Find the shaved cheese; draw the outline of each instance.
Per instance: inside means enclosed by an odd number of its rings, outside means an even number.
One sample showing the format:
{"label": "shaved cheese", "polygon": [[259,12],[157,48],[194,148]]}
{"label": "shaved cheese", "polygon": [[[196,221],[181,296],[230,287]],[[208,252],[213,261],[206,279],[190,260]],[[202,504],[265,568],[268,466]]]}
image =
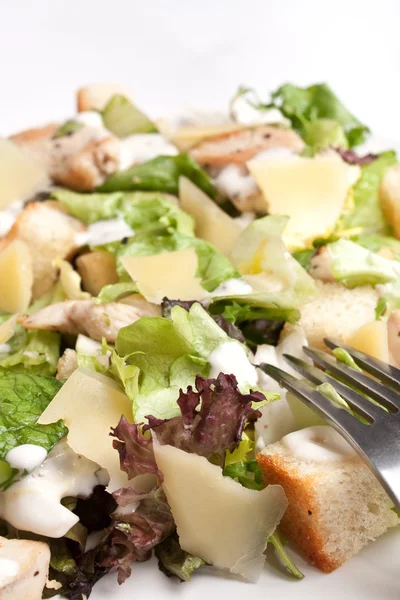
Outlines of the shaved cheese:
{"label": "shaved cheese", "polygon": [[0,210],[7,208],[13,202],[19,200],[23,200],[33,195],[47,184],[48,181],[47,174],[43,166],[41,165],[17,145],[9,140],[0,139]]}
{"label": "shaved cheese", "polygon": [[64,421],[69,430],[67,438],[68,445],[76,452],[95,462],[108,471],[110,478],[108,491],[112,492],[120,487],[129,486],[127,475],[120,470],[119,456],[117,451],[113,448],[110,434],[111,428],[117,425],[123,414],[132,423],[132,408],[130,400],[113,380],[98,373],[84,369],[78,369],[69,378],[40,417],[38,423],[43,424],[53,423],[60,419]]}
{"label": "shaved cheese", "polygon": [[14,334],[17,323],[18,317],[18,313],[16,313],[0,325],[0,344],[6,343]]}
{"label": "shaved cheese", "polygon": [[28,308],[32,294],[33,276],[31,255],[27,246],[23,241],[15,240],[8,245],[0,254],[0,312],[11,312],[9,313],[23,312]]}
{"label": "shaved cheese", "polygon": [[200,280],[196,275],[198,264],[197,254],[192,247],[184,250],[148,256],[134,257],[125,256],[120,259],[122,264],[130,276],[136,283],[141,294],[150,302],[160,304],[164,297],[186,300],[201,300],[206,298],[210,295],[201,285]]}
{"label": "shaved cheese", "polygon": [[74,300],[82,300],[90,298],[92,296],[87,292],[82,291],[81,286],[81,277],[73,268],[69,262],[60,258],[55,259],[53,264],[60,270],[60,282],[67,299]]}
{"label": "shaved cheese", "polygon": [[176,523],[181,548],[221,569],[227,569],[252,581],[256,581],[259,576],[265,560],[264,552],[268,538],[275,530],[287,507],[287,502],[282,486],[272,485],[261,491],[247,489],[228,477],[224,477],[220,468],[210,463],[203,457],[188,453],[168,445],[161,446],[153,436],[156,462],[164,477],[163,486]]}
{"label": "shaved cheese", "polygon": [[266,210],[271,214],[282,214],[290,217],[284,233],[284,240],[290,248],[302,247],[317,237],[329,235],[338,219],[344,206],[349,187],[354,183],[354,179],[359,173],[359,167],[351,167],[336,155],[329,154],[308,158],[296,156],[255,158],[247,163],[250,172],[261,189],[265,200]]}
{"label": "shaved cheese", "polygon": [[242,230],[239,223],[238,223],[228,215],[200,189],[185,177],[180,177],[179,182],[179,196],[182,209],[194,217],[196,225],[196,235],[212,244],[225,255],[229,256],[234,245]]}
{"label": "shaved cheese", "polygon": [[181,127],[177,130],[170,132],[164,127],[163,133],[182,151],[186,151],[195,146],[205,139],[218,137],[221,136],[239,131],[245,127],[238,123],[227,122],[227,123],[210,125]]}
{"label": "shaved cheese", "polygon": [[383,321],[374,321],[364,325],[349,337],[346,339],[346,343],[353,348],[385,362],[389,362],[389,348],[387,322]]}

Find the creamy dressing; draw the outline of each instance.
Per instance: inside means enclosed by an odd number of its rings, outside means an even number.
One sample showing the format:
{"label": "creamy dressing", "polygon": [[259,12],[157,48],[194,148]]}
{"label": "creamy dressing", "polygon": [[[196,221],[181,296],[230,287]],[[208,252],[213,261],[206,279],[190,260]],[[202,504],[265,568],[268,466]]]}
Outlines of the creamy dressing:
{"label": "creamy dressing", "polygon": [[95,486],[107,484],[108,478],[97,464],[74,452],[63,439],[54,447],[42,465],[0,494],[0,517],[18,529],[54,538],[62,537],[79,521],[78,517],[61,504],[61,499],[70,496],[78,496],[87,497],[91,495]]}
{"label": "creamy dressing", "polygon": [[86,126],[94,128],[105,129],[103,122],[103,119],[100,113],[96,111],[84,111],[77,114],[73,119],[73,120]]}
{"label": "creamy dressing", "polygon": [[18,574],[20,570],[20,566],[18,562],[14,560],[4,558],[0,558],[0,586],[4,586],[13,578]]}
{"label": "creamy dressing", "polygon": [[98,246],[120,240],[126,238],[132,237],[134,233],[133,229],[128,225],[122,217],[118,217],[114,219],[99,221],[88,226],[86,231],[77,234],[75,239],[78,246],[88,245],[91,246]]}
{"label": "creamy dressing", "polygon": [[148,134],[136,134],[128,136],[120,140],[120,170],[124,170],[134,164],[141,163],[151,160],[161,155],[173,156],[178,154],[178,149],[160,134],[152,133]]}
{"label": "creamy dressing", "polygon": [[220,193],[231,198],[238,196],[243,197],[247,197],[257,193],[258,191],[258,187],[252,176],[244,171],[243,168],[234,164],[230,164],[222,169],[215,179],[214,183]]}
{"label": "creamy dressing", "polygon": [[6,354],[10,352],[11,350],[11,346],[9,344],[5,343],[1,344],[0,345],[0,354]]}
{"label": "creamy dressing", "polygon": [[247,282],[242,279],[238,278],[232,278],[220,284],[216,289],[211,292],[210,296],[213,297],[223,296],[238,295],[244,295],[252,293],[252,288]]}
{"label": "creamy dressing", "polygon": [[337,462],[358,456],[355,451],[351,446],[336,430],[329,426],[322,425],[309,427],[289,434],[282,438],[281,442],[290,452],[293,457],[299,460],[318,462]]}
{"label": "creamy dressing", "polygon": [[236,378],[240,389],[248,384],[253,387],[257,385],[257,370],[250,362],[243,346],[239,343],[233,340],[229,340],[221,344],[211,352],[208,361],[211,365],[210,378],[216,378],[220,372],[227,374],[233,374]]}
{"label": "creamy dressing", "polygon": [[5,459],[11,467],[22,471],[26,471],[29,473],[42,464],[47,456],[47,452],[43,447],[32,444],[23,444],[12,449],[7,453]]}
{"label": "creamy dressing", "polygon": [[274,108],[263,110],[257,109],[253,104],[257,105],[259,100],[256,94],[250,92],[241,96],[240,96],[233,100],[231,107],[231,111],[232,117],[236,122],[247,125],[269,124],[286,124],[290,125],[290,121],[284,117],[278,109]]}

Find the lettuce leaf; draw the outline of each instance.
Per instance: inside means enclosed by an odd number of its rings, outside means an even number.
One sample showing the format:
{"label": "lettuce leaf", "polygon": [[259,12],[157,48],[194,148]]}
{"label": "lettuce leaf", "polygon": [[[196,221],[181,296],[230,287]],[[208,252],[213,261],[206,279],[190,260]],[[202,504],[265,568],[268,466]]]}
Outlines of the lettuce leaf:
{"label": "lettuce leaf", "polygon": [[139,291],[137,285],[132,281],[128,282],[125,282],[107,285],[102,288],[99,294],[96,298],[93,298],[93,302],[101,304],[115,301],[122,296],[133,293],[137,293]]}
{"label": "lettuce leaf", "polygon": [[37,420],[61,387],[61,383],[54,378],[50,378],[24,373],[7,372],[0,375],[0,458],[4,458],[9,450],[21,444],[35,444],[43,447],[48,451],[68,432],[61,421],[48,425],[38,425]]}
{"label": "lettuce leaf", "polygon": [[117,271],[122,281],[130,280],[119,259],[122,256],[145,256],[191,248],[195,249],[198,259],[198,269],[197,274],[201,279],[201,284],[207,291],[211,291],[227,280],[238,276],[238,272],[224,255],[206,241],[174,231],[170,232],[163,230],[157,236],[153,233],[145,232],[136,235],[125,243],[109,244],[106,249],[115,254],[117,261]]}
{"label": "lettuce leaf", "polygon": [[339,147],[344,148],[348,148],[348,141],[343,126],[337,121],[330,119],[319,119],[306,123],[304,126],[303,138],[307,145],[313,149],[314,153],[329,146]]}
{"label": "lettuce leaf", "polygon": [[121,215],[134,231],[146,231],[161,227],[171,228],[187,235],[194,235],[194,221],[192,217],[179,209],[176,199],[166,194],[155,192],[125,192],[103,193],[83,194],[64,189],[57,189],[52,192],[52,197],[58,201],[67,208],[70,214],[89,225],[100,221],[113,219]]}
{"label": "lettuce leaf", "polygon": [[155,547],[155,554],[158,560],[159,569],[168,577],[172,577],[174,576],[185,582],[190,581],[192,575],[197,569],[206,564],[203,560],[190,554],[182,549],[179,544],[178,536],[174,534]]}
{"label": "lettuce leaf", "polygon": [[0,353],[0,367],[11,370],[20,370],[27,371],[33,374],[48,376],[55,374],[58,360],[60,355],[60,341],[61,337],[58,333],[47,331],[26,331],[21,325],[17,325],[15,334],[8,342],[9,351]]}
{"label": "lettuce leaf", "polygon": [[141,111],[127,98],[122,95],[117,94],[112,96],[102,112],[103,121],[106,128],[117,136],[121,138],[138,133],[154,133],[158,130],[148,117]]}
{"label": "lettuce leaf", "polygon": [[355,243],[345,239],[341,239],[331,244],[328,244],[327,248],[332,260],[332,271],[335,279],[349,288],[364,285],[372,285],[383,284],[400,280],[400,264],[396,261],[385,258],[375,253],[370,251]]}
{"label": "lettuce leaf", "polygon": [[259,319],[277,319],[285,321],[294,322],[299,319],[300,314],[298,309],[306,302],[313,298],[316,292],[315,282],[295,259],[288,252],[282,240],[282,234],[289,217],[275,215],[258,219],[252,222],[239,237],[231,254],[232,262],[242,276],[253,288],[253,292],[249,294],[220,297],[215,298],[210,309],[212,313],[220,313],[226,318],[235,322]]}
{"label": "lettuce leaf", "polygon": [[189,179],[209,196],[214,199],[216,196],[216,190],[209,177],[203,169],[188,155],[184,153],[175,156],[161,156],[146,162],[139,165],[135,165],[123,171],[118,172],[111,176],[97,191],[108,192],[141,190],[158,191],[178,195],[179,187],[179,176],[185,176]]}
{"label": "lettuce leaf", "polygon": [[354,186],[352,192],[352,204],[349,210],[345,210],[338,223],[338,229],[344,231],[350,229],[360,229],[363,234],[373,234],[378,233],[384,235],[390,234],[390,229],[384,217],[380,203],[378,194],[380,182],[385,172],[388,167],[397,163],[396,155],[394,151],[388,151],[382,153],[373,161],[361,167],[361,176]]}
{"label": "lettuce leaf", "polygon": [[293,127],[300,135],[305,136],[310,123],[323,119],[337,122],[343,128],[349,148],[360,144],[364,141],[369,131],[368,127],[362,123],[348,111],[327,84],[323,83],[303,88],[290,84],[285,84],[271,94],[271,101],[266,108],[274,107],[279,109],[284,116],[289,119]]}

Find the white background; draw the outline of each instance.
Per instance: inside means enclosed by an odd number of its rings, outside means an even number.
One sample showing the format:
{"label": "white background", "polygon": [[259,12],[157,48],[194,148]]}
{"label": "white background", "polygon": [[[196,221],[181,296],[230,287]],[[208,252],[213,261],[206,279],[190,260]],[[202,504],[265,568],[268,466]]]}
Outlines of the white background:
{"label": "white background", "polygon": [[0,135],[31,125],[66,116],[74,112],[74,90],[81,84],[97,81],[112,81],[130,84],[138,102],[154,116],[185,106],[223,107],[240,83],[254,85],[265,98],[268,91],[287,81],[304,84],[327,80],[358,117],[365,120],[379,134],[400,140],[400,0],[65,0],[0,0]]}

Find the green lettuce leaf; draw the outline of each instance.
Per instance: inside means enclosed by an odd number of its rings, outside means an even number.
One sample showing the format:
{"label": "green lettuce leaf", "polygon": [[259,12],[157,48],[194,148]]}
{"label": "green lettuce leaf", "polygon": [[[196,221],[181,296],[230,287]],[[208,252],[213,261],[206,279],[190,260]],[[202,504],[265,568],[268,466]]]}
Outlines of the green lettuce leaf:
{"label": "green lettuce leaf", "polygon": [[137,293],[138,291],[137,285],[132,281],[127,282],[105,285],[101,290],[98,296],[92,299],[94,302],[99,304],[111,302],[115,301],[122,296],[133,293]]}
{"label": "green lettuce leaf", "polygon": [[291,322],[298,320],[300,314],[298,309],[306,302],[313,298],[316,292],[315,282],[295,259],[288,252],[282,240],[282,233],[289,217],[275,215],[254,220],[239,237],[231,254],[232,261],[240,273],[253,288],[252,293],[241,295],[233,295],[215,298],[211,308],[212,313],[221,313],[226,318],[235,322],[262,318],[283,320]]}
{"label": "green lettuce leaf", "polygon": [[152,133],[157,132],[157,128],[147,116],[141,111],[127,98],[122,95],[115,94],[111,98],[102,112],[103,121],[106,128],[117,136],[121,138],[138,133]]}
{"label": "green lettuce leaf", "polygon": [[349,288],[364,285],[371,285],[384,284],[389,282],[393,282],[400,279],[400,264],[396,261],[385,258],[355,243],[345,239],[342,239],[327,246],[328,251],[332,259],[332,271],[335,279]]}
{"label": "green lettuce leaf", "polygon": [[43,447],[48,451],[68,432],[61,421],[48,425],[38,425],[37,420],[61,387],[61,383],[54,378],[49,378],[25,373],[7,372],[0,375],[0,458],[4,459],[8,451],[21,444],[35,444]]}
{"label": "green lettuce leaf", "polygon": [[294,563],[285,549],[284,544],[278,529],[276,529],[274,533],[268,539],[268,543],[271,543],[273,545],[276,552],[283,564],[287,569],[291,575],[300,580],[304,578],[304,575],[298,568]]}
{"label": "green lettuce leaf", "polygon": [[201,279],[201,285],[208,291],[212,291],[226,280],[237,277],[238,273],[226,257],[213,246],[207,242],[198,238],[182,234],[176,231],[168,232],[164,230],[157,235],[147,232],[137,234],[126,243],[108,244],[106,249],[114,253],[117,259],[117,271],[123,281],[129,280],[124,268],[119,260],[121,256],[145,256],[191,248],[195,249],[198,259],[198,269],[197,274]]}
{"label": "green lettuce leaf", "polygon": [[118,215],[119,209],[124,195],[120,192],[116,192],[107,194],[95,193],[84,194],[61,188],[57,188],[51,192],[51,197],[61,203],[68,211],[71,215],[79,219],[88,225],[101,220],[106,220],[114,218]]}
{"label": "green lettuce leaf", "polygon": [[180,548],[178,537],[175,533],[174,535],[169,537],[155,547],[155,554],[158,560],[159,568],[163,573],[169,577],[176,576],[182,581],[190,581],[192,575],[197,569],[206,564],[203,560],[190,554]]}
{"label": "green lettuce leaf", "polygon": [[390,229],[384,217],[380,203],[378,194],[380,182],[385,172],[388,167],[397,163],[396,155],[394,151],[388,151],[380,154],[377,159],[368,164],[361,167],[361,176],[352,189],[353,201],[349,209],[345,210],[339,221],[338,226],[339,230],[356,229],[360,229],[363,234],[373,234],[377,233],[385,235],[390,234]]}
{"label": "green lettuce leaf", "polygon": [[277,107],[286,118],[290,120],[293,128],[303,136],[307,135],[307,128],[309,124],[322,119],[336,122],[343,128],[349,148],[362,143],[369,132],[368,127],[351,114],[328,86],[323,83],[303,88],[290,84],[285,84],[271,94],[271,103],[266,108]]}
{"label": "green lettuce leaf", "polygon": [[333,348],[332,352],[335,357],[338,361],[342,362],[346,365],[353,368],[358,371],[362,373],[362,369],[356,364],[354,360],[348,352],[342,348],[339,347],[334,349]]}
{"label": "green lettuce leaf", "polygon": [[361,246],[373,252],[378,252],[384,248],[390,250],[393,255],[393,259],[400,260],[400,241],[390,236],[385,235],[373,234],[370,235],[362,235],[352,238],[352,240]]}
{"label": "green lettuce leaf", "polygon": [[72,120],[66,120],[57,130],[53,136],[54,139],[71,135],[75,133],[81,129],[84,125],[78,121]]}
{"label": "green lettuce leaf", "polygon": [[307,145],[312,148],[315,153],[322,149],[331,146],[344,148],[348,148],[348,141],[343,126],[337,121],[329,119],[320,119],[306,123],[304,127],[303,138]]}
{"label": "green lettuce leaf", "polygon": [[60,354],[60,336],[58,333],[46,331],[26,331],[22,326],[18,324],[14,335],[8,342],[9,351],[0,353],[0,367],[11,370],[28,371],[33,374],[48,376],[53,375],[56,371],[57,364]]}
{"label": "green lettuce leaf", "polygon": [[209,196],[214,199],[216,196],[216,190],[209,177],[201,167],[187,154],[183,153],[176,156],[160,156],[154,159],[141,164],[132,166],[125,170],[114,174],[98,189],[102,192],[108,192],[142,190],[157,191],[178,195],[179,185],[179,177],[183,175],[192,181]]}

